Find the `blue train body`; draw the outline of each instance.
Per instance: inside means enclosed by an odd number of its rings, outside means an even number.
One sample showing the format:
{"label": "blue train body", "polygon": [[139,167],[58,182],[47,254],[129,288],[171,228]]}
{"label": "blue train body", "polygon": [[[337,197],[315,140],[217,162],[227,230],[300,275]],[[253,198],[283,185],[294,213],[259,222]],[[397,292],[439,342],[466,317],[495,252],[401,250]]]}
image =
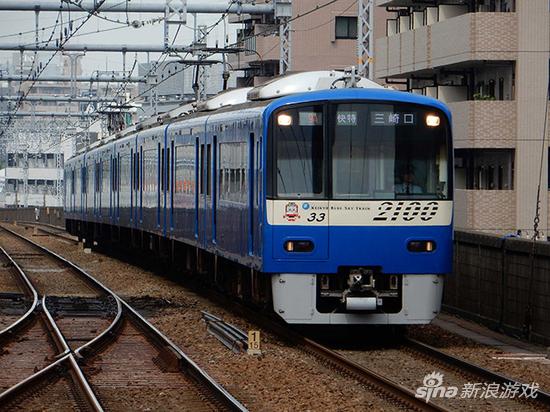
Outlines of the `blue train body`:
{"label": "blue train body", "polygon": [[[126,231],[129,237],[148,236],[150,247],[153,238],[178,243],[195,256],[199,253],[211,260],[223,259],[250,271],[253,290],[256,278],[262,278],[275,311],[289,323],[334,324],[400,324],[429,322],[439,311],[444,275],[451,272],[452,252],[452,149],[450,134],[451,113],[442,103],[431,98],[382,89],[342,89],[305,93],[208,112],[201,112],[119,138],[68,160],[65,165],[65,213],[70,231],[83,237],[96,239],[106,228]],[[443,148],[433,151],[436,160],[427,157],[407,159],[407,167],[424,177],[417,190],[433,194],[394,195],[399,158],[408,156],[396,141],[416,140],[424,125],[424,113],[435,113],[445,131]],[[325,188],[308,196],[301,193],[280,194],[281,185],[316,185],[315,178]],[[365,136],[374,136],[379,130],[393,145],[381,142],[360,147],[358,127],[365,127]],[[341,187],[365,187],[361,198],[350,192],[337,199],[337,180],[343,175]],[[377,149],[381,154],[374,169],[367,160]],[[375,190],[370,191],[360,174],[376,176],[370,184]],[[306,158],[304,147],[321,153]],[[297,132],[286,133],[285,118]],[[320,136],[326,141],[315,150],[315,139]],[[296,113],[295,117],[276,118],[285,113]],[[408,137],[407,120],[415,131]],[[298,148],[288,155],[284,154],[287,147]],[[346,136],[346,144],[339,145],[340,136]],[[364,153],[365,159],[357,160],[357,153]]]}

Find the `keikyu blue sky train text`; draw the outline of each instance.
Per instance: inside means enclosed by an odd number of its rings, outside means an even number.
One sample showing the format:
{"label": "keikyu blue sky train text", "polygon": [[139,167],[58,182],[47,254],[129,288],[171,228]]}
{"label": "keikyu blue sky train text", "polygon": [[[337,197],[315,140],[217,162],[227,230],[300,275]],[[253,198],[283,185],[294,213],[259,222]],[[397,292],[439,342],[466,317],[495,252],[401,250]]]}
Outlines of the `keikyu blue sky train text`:
{"label": "keikyu blue sky train text", "polygon": [[312,72],[287,76],[258,87],[224,93],[189,112],[182,110],[145,125],[138,125],[68,160],[65,165],[65,213],[68,231],[90,242],[145,249],[180,265],[185,270],[218,285],[223,291],[268,308],[291,324],[422,324],[430,322],[440,310],[444,278],[451,272],[453,196],[451,116],[445,105],[433,98],[385,89],[365,79],[353,79],[341,72]]}

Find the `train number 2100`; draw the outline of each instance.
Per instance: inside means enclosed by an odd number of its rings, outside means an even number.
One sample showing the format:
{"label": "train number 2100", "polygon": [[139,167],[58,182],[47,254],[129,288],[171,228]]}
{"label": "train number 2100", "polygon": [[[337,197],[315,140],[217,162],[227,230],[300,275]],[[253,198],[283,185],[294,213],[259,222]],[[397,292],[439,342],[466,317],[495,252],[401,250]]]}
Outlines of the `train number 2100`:
{"label": "train number 2100", "polygon": [[392,202],[386,201],[381,204],[378,209],[379,211],[378,215],[372,220],[377,221],[396,221],[399,219],[406,221],[412,221],[418,218],[423,221],[429,221],[434,218],[439,208],[439,203],[434,201],[422,205],[421,202],[414,201],[410,202]]}

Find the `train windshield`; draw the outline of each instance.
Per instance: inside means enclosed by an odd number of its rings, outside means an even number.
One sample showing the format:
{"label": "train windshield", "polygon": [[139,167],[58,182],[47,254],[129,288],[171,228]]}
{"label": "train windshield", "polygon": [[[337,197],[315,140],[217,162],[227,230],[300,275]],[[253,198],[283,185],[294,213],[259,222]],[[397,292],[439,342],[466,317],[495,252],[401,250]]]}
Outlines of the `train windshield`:
{"label": "train windshield", "polygon": [[448,199],[450,191],[449,184],[449,128],[445,116],[440,111],[404,104],[374,103],[346,103],[294,108],[278,112],[275,116],[274,163],[276,176],[272,176],[272,193],[281,198],[309,198],[361,200],[402,199]]}

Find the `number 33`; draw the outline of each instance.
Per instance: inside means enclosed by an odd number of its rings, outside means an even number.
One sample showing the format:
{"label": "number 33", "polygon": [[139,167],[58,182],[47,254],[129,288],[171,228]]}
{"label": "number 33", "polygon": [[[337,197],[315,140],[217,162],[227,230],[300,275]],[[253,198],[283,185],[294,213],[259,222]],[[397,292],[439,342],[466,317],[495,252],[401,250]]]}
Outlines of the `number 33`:
{"label": "number 33", "polygon": [[325,220],[326,214],[327,213],[319,213],[318,216],[316,212],[312,212],[307,219],[308,222],[315,222],[313,221],[321,222]]}

